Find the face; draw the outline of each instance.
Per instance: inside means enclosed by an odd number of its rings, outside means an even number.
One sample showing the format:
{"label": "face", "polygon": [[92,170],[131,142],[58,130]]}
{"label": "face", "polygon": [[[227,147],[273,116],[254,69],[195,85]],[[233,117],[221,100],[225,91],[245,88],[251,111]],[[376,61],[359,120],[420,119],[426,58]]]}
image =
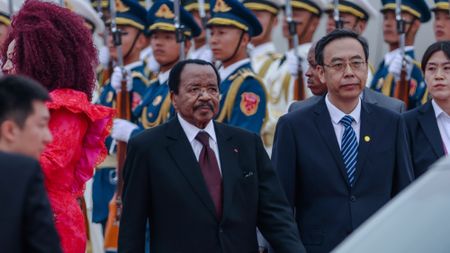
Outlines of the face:
{"label": "face", "polygon": [[[301,9],[293,9],[292,14],[292,20],[296,22],[297,34],[299,35],[303,34],[306,29],[307,29],[308,21],[315,15],[308,11]],[[285,18],[283,19],[285,20],[283,23],[282,29],[284,37],[288,38],[290,37],[288,27],[288,25]]]}
{"label": "face", "polygon": [[352,101],[358,99],[367,79],[367,65],[363,48],[361,44],[356,39],[350,38],[342,38],[330,42],[324,49],[324,66],[318,66],[317,68],[321,82],[326,83],[330,100],[344,103],[347,101]]}
{"label": "face", "polygon": [[238,46],[240,52],[245,51],[248,43],[248,36],[244,35],[241,43],[239,44],[240,37],[243,32],[242,30],[229,26],[211,26],[211,49],[214,55],[214,59],[222,61],[228,59],[232,56]]}
{"label": "face", "polygon": [[435,11],[434,31],[435,35],[437,41],[450,40],[450,18],[449,11]]}
{"label": "face", "polygon": [[27,118],[23,127],[21,128],[13,122],[14,125],[9,136],[12,151],[26,155],[38,159],[43,151],[46,145],[52,141],[52,136],[48,127],[50,116],[49,112],[44,102],[40,101],[33,101],[33,113]]}
{"label": "face", "polygon": [[[340,13],[340,18],[343,23],[343,28],[346,29],[351,30],[359,34],[361,34],[365,29],[366,25],[366,21],[358,18],[355,16],[351,14],[347,13]],[[334,17],[332,12],[329,12],[327,17],[326,32],[329,33],[334,30],[335,30],[336,25],[335,24]]]}
{"label": "face", "polygon": [[181,72],[179,90],[178,94],[171,93],[173,105],[177,112],[188,122],[202,129],[210,122],[218,112],[219,108],[219,89],[216,75],[211,66],[207,65],[187,64]]}
{"label": "face", "polygon": [[430,58],[425,68],[425,79],[429,92],[433,98],[438,101],[450,101],[450,59],[447,58],[443,51],[438,51],[433,54]]}
{"label": "face", "polygon": [[16,74],[16,71],[14,65],[12,61],[15,48],[16,41],[14,40],[12,40],[8,46],[7,52],[6,54],[7,58],[5,62],[2,67],[2,71],[6,74]]}
{"label": "face", "polygon": [[4,43],[9,34],[9,26],[3,25],[5,24],[0,24],[0,46],[3,46]]}
{"label": "face", "polygon": [[152,32],[150,43],[153,51],[153,54],[157,62],[161,65],[165,65],[176,62],[179,57],[179,45],[176,41],[175,33],[173,32],[157,30]]}
{"label": "face", "polygon": [[[139,42],[137,41],[132,49],[133,43],[134,41],[139,32],[139,30],[133,27],[129,26],[118,26],[118,29],[120,29],[122,33],[121,39],[122,45],[122,50],[123,56],[127,55],[128,53],[128,57],[132,56],[139,55],[139,53],[143,48],[143,46],[139,44],[145,44],[145,42],[140,42],[145,39],[143,35],[139,35],[143,37],[142,38],[138,38]],[[114,48],[113,38],[111,33],[109,33],[108,40],[108,44],[110,55],[113,59],[117,59],[117,51],[115,47]]]}
{"label": "face", "polygon": [[252,38],[252,42],[256,45],[258,45],[264,43],[268,38],[270,41],[272,28],[273,27],[277,25],[277,19],[272,13],[265,11],[252,11],[255,15],[260,23],[263,29],[262,33],[256,37]]}
{"label": "face", "polygon": [[[389,44],[396,43],[398,43],[399,39],[399,36],[397,32],[397,28],[395,16],[395,12],[393,11],[385,11],[383,14],[383,34],[385,42]],[[408,13],[404,12],[402,12],[402,16],[405,21],[405,31],[406,33],[409,29],[414,20],[414,16]]]}
{"label": "face", "polygon": [[307,59],[309,66],[305,74],[307,78],[307,87],[312,90],[311,91],[314,95],[319,96],[323,95],[327,92],[327,88],[326,85],[321,82],[318,75],[316,68],[317,64],[315,60],[315,52],[314,47],[311,47],[308,53],[307,58]]}

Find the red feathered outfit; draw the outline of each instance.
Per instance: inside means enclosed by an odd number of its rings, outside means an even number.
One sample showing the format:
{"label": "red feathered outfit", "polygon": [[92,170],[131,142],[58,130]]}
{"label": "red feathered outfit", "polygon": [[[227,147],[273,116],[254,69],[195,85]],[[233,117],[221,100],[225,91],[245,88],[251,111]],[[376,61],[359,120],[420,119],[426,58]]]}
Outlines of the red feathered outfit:
{"label": "red feathered outfit", "polygon": [[111,108],[90,104],[85,93],[71,89],[57,89],[50,93],[52,100],[47,103],[51,116],[49,127],[54,140],[47,146],[40,159],[45,177],[45,183],[54,215],[55,225],[61,240],[61,245],[64,253],[84,253],[86,248],[86,235],[84,218],[77,199],[83,195],[85,182],[93,176],[94,168],[108,155],[104,142],[110,131],[114,112]]}

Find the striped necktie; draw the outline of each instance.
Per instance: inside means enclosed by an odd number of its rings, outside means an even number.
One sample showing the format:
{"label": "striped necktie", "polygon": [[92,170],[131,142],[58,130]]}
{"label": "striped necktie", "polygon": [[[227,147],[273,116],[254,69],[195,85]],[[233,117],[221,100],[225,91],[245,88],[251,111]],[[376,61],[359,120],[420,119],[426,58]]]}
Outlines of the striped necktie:
{"label": "striped necktie", "polygon": [[341,147],[341,152],[346,169],[349,185],[353,186],[355,179],[356,169],[358,150],[358,144],[355,132],[351,125],[354,120],[350,115],[346,115],[339,121],[345,128],[342,138]]}

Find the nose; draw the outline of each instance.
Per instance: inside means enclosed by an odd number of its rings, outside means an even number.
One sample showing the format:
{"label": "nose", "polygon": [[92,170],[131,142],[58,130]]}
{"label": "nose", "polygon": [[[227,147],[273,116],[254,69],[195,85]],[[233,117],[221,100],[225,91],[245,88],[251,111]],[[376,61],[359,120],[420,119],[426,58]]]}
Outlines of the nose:
{"label": "nose", "polygon": [[312,68],[313,67],[309,66],[305,74],[305,76],[310,77],[308,78],[312,77]]}
{"label": "nose", "polygon": [[51,142],[53,141],[53,136],[48,128],[47,128],[45,133],[44,140],[45,145],[46,145]]}

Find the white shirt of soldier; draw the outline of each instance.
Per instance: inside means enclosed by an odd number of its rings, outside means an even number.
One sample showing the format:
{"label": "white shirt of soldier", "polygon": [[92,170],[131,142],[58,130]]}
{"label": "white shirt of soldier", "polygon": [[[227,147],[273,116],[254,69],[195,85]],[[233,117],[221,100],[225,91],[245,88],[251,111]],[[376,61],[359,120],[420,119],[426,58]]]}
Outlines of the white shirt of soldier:
{"label": "white shirt of soldier", "polygon": [[240,67],[245,64],[250,63],[250,59],[249,58],[245,58],[245,59],[239,61],[232,64],[225,68],[222,65],[219,70],[219,74],[222,81],[226,80],[226,78],[230,75],[236,70]]}
{"label": "white shirt of soldier", "polygon": [[211,148],[214,152],[219,166],[220,172],[221,174],[221,167],[220,158],[217,140],[215,132],[213,120],[210,121],[204,129],[200,129],[186,121],[180,114],[177,114],[178,119],[182,128],[185,133],[188,140],[194,152],[195,156],[198,162],[203,145],[195,138],[200,131],[204,131],[208,133],[210,137],[209,140],[209,144]]}
{"label": "white shirt of soldier", "polygon": [[161,84],[165,83],[168,79],[169,78],[170,70],[165,71],[167,72],[162,72],[158,74],[158,79],[160,84]]}
{"label": "white shirt of soldier", "polygon": [[339,109],[334,105],[333,105],[329,99],[329,94],[327,94],[325,100],[328,111],[329,111],[332,123],[337,139],[339,147],[340,148],[341,147],[342,137],[344,133],[345,127],[340,123],[339,123],[342,118],[346,115],[350,115],[355,121],[352,123],[352,127],[355,132],[358,143],[359,141],[360,131],[361,121],[360,123],[361,113],[361,99],[358,99],[358,103],[354,110],[349,114],[346,114]]}
{"label": "white shirt of soldier", "polygon": [[207,44],[206,44],[201,47],[197,49],[196,49],[192,47],[191,52],[190,50],[188,59],[198,59],[206,61],[212,63],[213,59],[213,55],[211,50]]}
{"label": "white shirt of soldier", "polygon": [[444,111],[441,108],[434,100],[432,100],[432,104],[435,114],[440,134],[442,141],[442,145],[443,145],[448,157],[450,150],[450,115],[449,115]]}
{"label": "white shirt of soldier", "polygon": [[255,47],[253,47],[249,50],[250,58],[251,56],[252,66],[253,70],[257,73],[261,70],[260,69],[264,63],[267,58],[269,53],[276,53],[276,49],[274,43],[270,42],[268,42]]}

